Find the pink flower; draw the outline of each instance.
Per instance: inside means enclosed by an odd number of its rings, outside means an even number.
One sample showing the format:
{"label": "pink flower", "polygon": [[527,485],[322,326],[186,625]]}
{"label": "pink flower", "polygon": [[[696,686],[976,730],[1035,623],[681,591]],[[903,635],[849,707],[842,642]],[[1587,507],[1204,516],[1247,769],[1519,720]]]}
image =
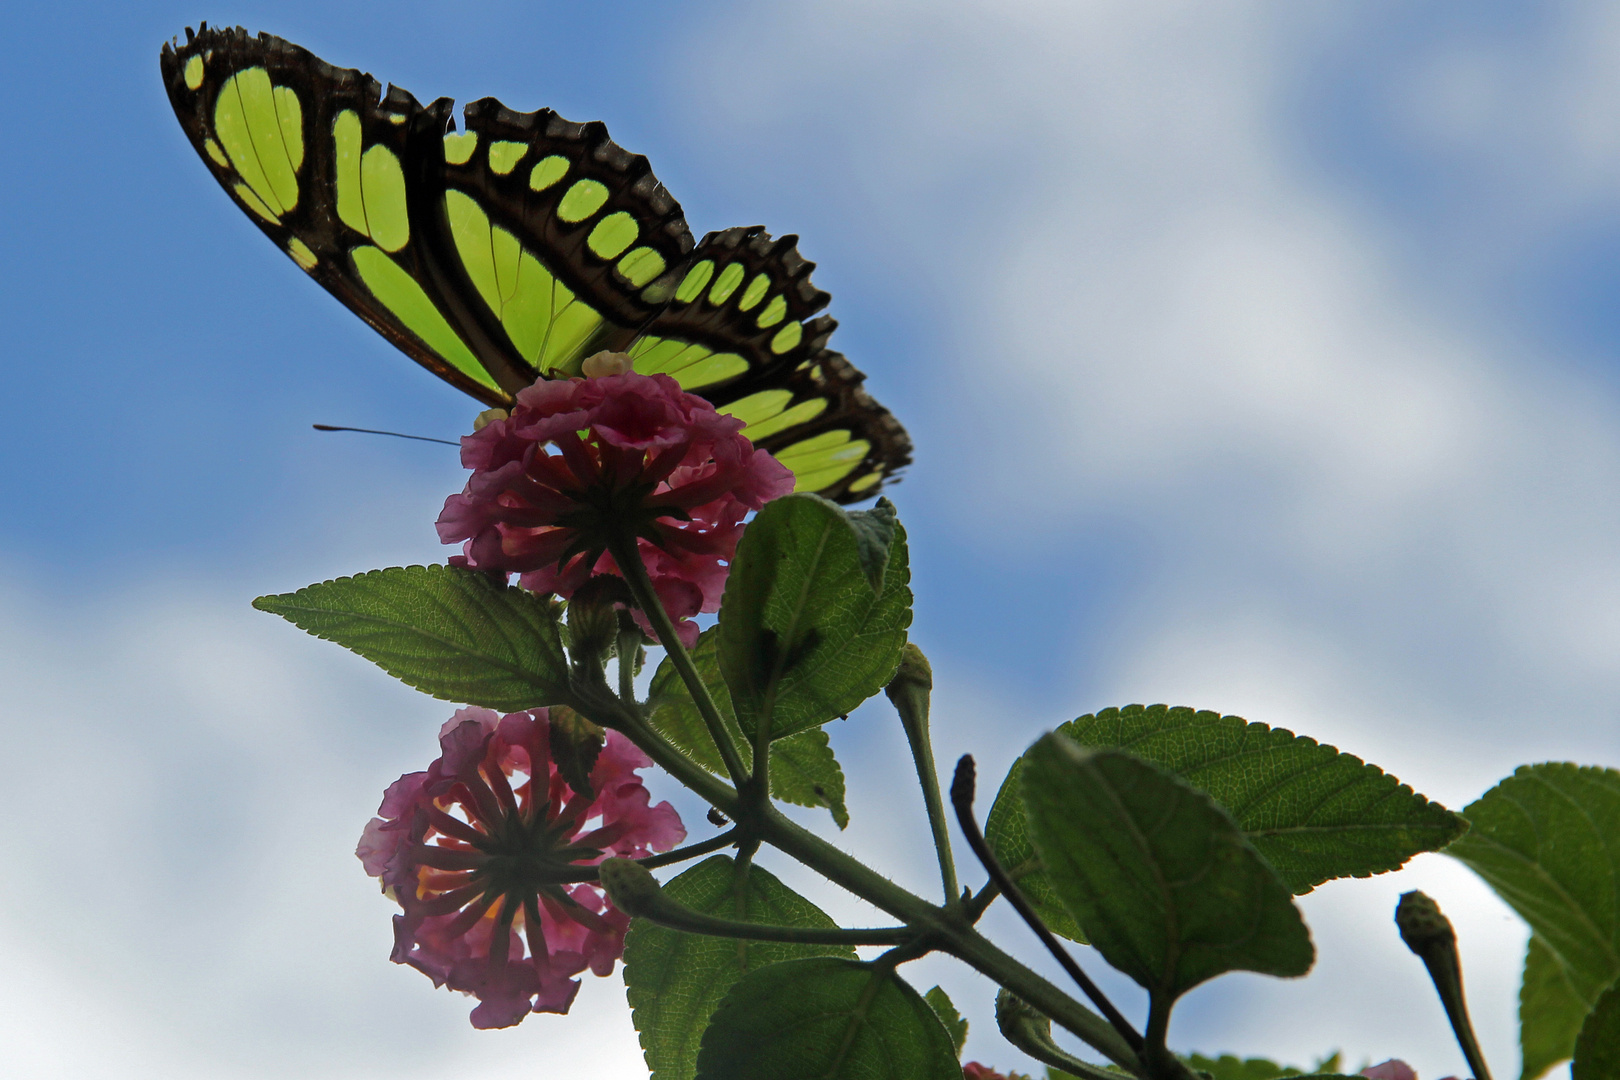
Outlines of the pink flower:
{"label": "pink flower", "polygon": [[524,588],[570,596],[594,573],[620,573],[607,548],[613,536],[634,537],[657,594],[686,645],[696,642],[697,629],[688,618],[718,609],[727,570],[748,512],[793,489],[793,473],[740,434],[744,422],[720,413],[704,399],[682,392],[673,378],[625,373],[587,379],[543,380],[520,392],[510,417],[493,421],[462,441],[462,463],[474,471],[463,492],[448,498],[436,525],[443,543],[463,542],[463,553],[451,562],[478,569],[520,573]]}
{"label": "pink flower", "polygon": [[1416,1072],[1403,1061],[1396,1059],[1390,1059],[1380,1064],[1368,1067],[1361,1072],[1361,1076],[1370,1080],[1418,1080]]}
{"label": "pink flower", "polygon": [[1029,1080],[1028,1077],[1015,1073],[1008,1075],[1001,1074],[988,1067],[976,1062],[968,1062],[963,1065],[963,1072],[965,1080]]}
{"label": "pink flower", "polygon": [[610,731],[591,773],[591,794],[576,793],[561,776],[549,753],[550,720],[545,709],[499,716],[489,709],[460,709],[440,732],[441,756],[425,771],[404,775],[387,789],[377,817],[365,827],[356,855],[404,910],[395,917],[394,961],[415,967],[441,985],[476,996],[481,1003],[471,1013],[473,1027],[512,1027],[531,1011],[566,1013],[581,983],[574,977],[588,968],[598,975],[609,975],[621,953],[629,917],[614,909],[587,869],[609,856],[635,858],[674,847],[686,834],[668,801],[654,806],[636,771],[652,763],[622,735]]}

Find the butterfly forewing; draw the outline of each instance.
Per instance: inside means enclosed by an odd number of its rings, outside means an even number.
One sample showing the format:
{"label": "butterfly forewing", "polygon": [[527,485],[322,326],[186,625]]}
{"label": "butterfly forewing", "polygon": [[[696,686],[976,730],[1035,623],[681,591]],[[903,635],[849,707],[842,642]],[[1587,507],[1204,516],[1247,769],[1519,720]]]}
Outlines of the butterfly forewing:
{"label": "butterfly forewing", "polygon": [[499,383],[443,313],[420,269],[421,230],[412,226],[404,167],[411,131],[426,113],[448,113],[447,100],[425,110],[407,92],[391,87],[385,97],[379,82],[359,72],[331,67],[301,48],[275,37],[204,28],[181,48],[164,48],[161,63],[170,98],[183,128],[219,182],[269,237],[308,273],[399,348],[449,382],[492,405],[507,398]]}
{"label": "butterfly forewing", "polygon": [[745,433],[795,471],[799,487],[846,502],[870,497],[909,460],[910,443],[900,425],[861,390],[862,375],[824,344],[835,325],[792,236],[774,240],[757,226],[712,232],[696,249],[679,206],[654,177],[646,160],[615,145],[601,123],[573,124],[547,109],[519,114],[488,98],[466,106],[464,130],[454,132],[449,98],[422,107],[410,94],[351,69],[338,69],[279,37],[203,27],[182,45],[164,46],[161,66],[175,112],[202,159],[238,205],[303,269],[413,359],[486,404],[505,405],[536,378],[576,375],[584,358],[601,349],[629,350],[637,371],[666,373],[748,424]]}

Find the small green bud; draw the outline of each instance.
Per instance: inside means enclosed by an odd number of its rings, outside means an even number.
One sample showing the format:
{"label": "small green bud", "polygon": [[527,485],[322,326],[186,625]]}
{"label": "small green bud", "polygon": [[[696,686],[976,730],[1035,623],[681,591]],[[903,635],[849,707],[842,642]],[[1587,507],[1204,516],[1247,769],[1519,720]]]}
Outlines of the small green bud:
{"label": "small green bud", "polygon": [[909,641],[903,647],[898,670],[886,690],[892,699],[900,686],[907,684],[914,684],[926,689],[932,689],[932,672],[930,663],[920,649],[913,643]]}
{"label": "small green bud", "polygon": [[899,713],[907,731],[926,731],[932,682],[931,666],[925,656],[915,644],[907,642],[903,649],[898,670],[885,689],[885,693]]}
{"label": "small green bud", "polygon": [[605,575],[598,575],[590,579],[574,593],[567,606],[567,623],[569,653],[576,667],[599,670],[614,652],[619,632],[619,619],[614,604],[630,603],[628,590],[621,578]]}
{"label": "small green bud", "polygon": [[1411,891],[1402,895],[1398,904],[1395,920],[1402,939],[1412,952],[1424,958],[1435,948],[1454,950],[1456,939],[1454,929],[1435,901],[1420,891]]}
{"label": "small green bud", "polygon": [[651,872],[637,862],[620,858],[608,858],[599,865],[600,882],[617,908],[634,917],[648,915],[660,899],[661,887]]}
{"label": "small green bud", "polygon": [[1395,921],[1403,941],[1425,964],[1461,1048],[1476,1080],[1492,1080],[1478,1043],[1467,1011],[1455,931],[1434,900],[1418,890],[1402,894],[1396,910]]}

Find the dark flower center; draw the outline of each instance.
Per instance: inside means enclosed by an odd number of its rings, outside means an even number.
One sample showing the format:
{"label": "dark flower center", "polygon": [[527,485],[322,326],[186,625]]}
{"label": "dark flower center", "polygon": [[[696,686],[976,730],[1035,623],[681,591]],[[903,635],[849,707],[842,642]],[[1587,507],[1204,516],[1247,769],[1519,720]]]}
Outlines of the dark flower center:
{"label": "dark flower center", "polygon": [[560,899],[562,891],[558,886],[582,880],[584,868],[579,863],[592,861],[604,854],[600,849],[568,843],[566,838],[576,824],[570,821],[531,819],[521,810],[511,810],[503,814],[485,834],[486,839],[476,846],[488,857],[475,873],[489,891],[512,896],[525,896],[544,893]]}

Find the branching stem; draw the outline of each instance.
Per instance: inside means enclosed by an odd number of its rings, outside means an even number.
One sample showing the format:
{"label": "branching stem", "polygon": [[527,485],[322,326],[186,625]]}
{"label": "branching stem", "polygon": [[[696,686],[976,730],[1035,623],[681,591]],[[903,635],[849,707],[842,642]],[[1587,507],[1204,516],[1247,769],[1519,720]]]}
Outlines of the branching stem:
{"label": "branching stem", "polygon": [[972,755],[964,755],[958,762],[951,792],[960,827],[971,848],[1002,892],[1048,950],[1131,1048],[1140,1053],[1144,1039],[1086,974],[1040,918],[992,853],[971,812],[975,791],[975,769]]}
{"label": "branching stem", "polygon": [[744,806],[748,777],[713,702],[655,593],[634,545],[627,553],[611,548],[632,590],[687,685],[738,786],[728,785],[697,763],[647,723],[640,707],[609,692],[599,694],[576,685],[569,705],[600,724],[620,730],[670,775],[737,823],[733,842],[767,843],[903,923],[924,942],[959,959],[1012,992],[1114,1062],[1139,1076],[1143,1068],[1134,1047],[1107,1021],[978,934],[964,917],[960,906],[934,906],[785,816],[767,800],[759,805]]}

